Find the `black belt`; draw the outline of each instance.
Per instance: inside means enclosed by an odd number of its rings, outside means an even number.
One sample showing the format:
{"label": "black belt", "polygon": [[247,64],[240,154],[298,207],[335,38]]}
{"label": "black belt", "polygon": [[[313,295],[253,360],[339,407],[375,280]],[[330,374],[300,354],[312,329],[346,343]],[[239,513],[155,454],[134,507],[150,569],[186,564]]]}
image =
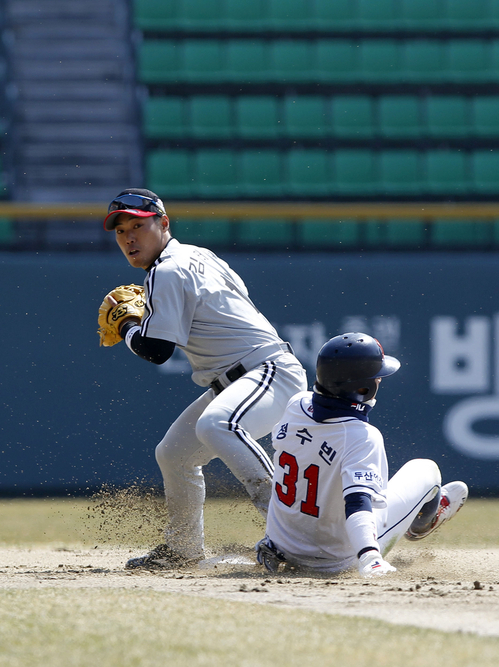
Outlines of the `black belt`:
{"label": "black belt", "polygon": [[[242,363],[240,363],[225,372],[225,376],[230,383],[234,382],[240,378],[252,369],[246,369]],[[212,388],[216,395],[220,394],[225,388],[218,378],[210,383],[210,387]],[[287,342],[280,346],[283,348],[283,352],[288,351],[289,353],[294,354],[294,352],[290,344]]]}
{"label": "black belt", "polygon": [[[238,365],[228,370],[225,374],[228,380],[232,383],[244,375],[248,372],[245,368],[241,362]],[[210,386],[218,396],[225,388],[222,384],[219,379],[215,379],[210,385]]]}

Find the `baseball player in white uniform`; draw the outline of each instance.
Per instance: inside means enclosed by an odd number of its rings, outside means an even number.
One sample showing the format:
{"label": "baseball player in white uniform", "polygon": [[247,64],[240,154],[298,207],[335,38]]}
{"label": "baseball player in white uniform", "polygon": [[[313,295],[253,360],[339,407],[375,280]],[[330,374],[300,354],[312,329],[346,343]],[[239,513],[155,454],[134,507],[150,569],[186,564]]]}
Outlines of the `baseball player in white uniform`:
{"label": "baseball player in white uniform", "polygon": [[145,310],[141,321],[125,318],[118,332],[132,352],[153,363],[164,363],[178,346],[185,354],[191,365],[193,382],[206,389],[174,422],[156,449],[156,458],[163,476],[169,522],[165,531],[165,542],[144,556],[128,560],[127,568],[174,567],[204,558],[203,510],[205,488],[202,467],[215,458],[220,458],[245,487],[255,507],[266,517],[274,464],[257,440],[269,433],[283,412],[291,396],[307,387],[305,371],[293,353],[289,344],[281,340],[275,329],[253,304],[243,281],[226,263],[209,250],[180,243],[171,236],[168,219],[162,202],[154,192],[142,189],[128,189],[119,194],[110,205],[104,224],[106,229],[115,231],[117,243],[132,266],[145,269]]}
{"label": "baseball player in white uniform", "polygon": [[364,333],[347,333],[330,339],[320,350],[317,361],[316,380],[313,391],[300,392],[290,400],[284,413],[273,430],[274,462],[273,490],[267,518],[266,537],[256,545],[258,561],[271,571],[278,571],[280,564],[332,573],[351,569],[357,565],[362,576],[372,576],[396,570],[383,558],[402,536],[415,540],[424,538],[454,516],[466,500],[469,491],[463,482],[452,482],[442,487],[440,470],[434,461],[423,459],[410,460],[389,481],[387,461],[382,434],[368,419],[381,379],[396,372],[401,365],[397,359],[385,355],[379,342]]}

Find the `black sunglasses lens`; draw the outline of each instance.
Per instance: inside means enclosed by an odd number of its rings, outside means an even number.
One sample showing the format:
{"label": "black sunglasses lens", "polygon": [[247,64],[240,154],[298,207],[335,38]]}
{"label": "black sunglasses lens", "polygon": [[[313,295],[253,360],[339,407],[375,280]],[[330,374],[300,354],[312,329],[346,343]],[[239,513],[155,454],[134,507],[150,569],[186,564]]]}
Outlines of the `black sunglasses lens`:
{"label": "black sunglasses lens", "polygon": [[133,194],[126,194],[120,196],[111,202],[108,213],[118,210],[125,210],[128,208],[147,210],[151,210],[151,207],[158,208],[152,199]]}
{"label": "black sunglasses lens", "polygon": [[127,195],[124,195],[118,199],[128,206],[133,206],[137,207],[150,205],[153,201],[151,199],[142,197],[138,195],[131,194]]}

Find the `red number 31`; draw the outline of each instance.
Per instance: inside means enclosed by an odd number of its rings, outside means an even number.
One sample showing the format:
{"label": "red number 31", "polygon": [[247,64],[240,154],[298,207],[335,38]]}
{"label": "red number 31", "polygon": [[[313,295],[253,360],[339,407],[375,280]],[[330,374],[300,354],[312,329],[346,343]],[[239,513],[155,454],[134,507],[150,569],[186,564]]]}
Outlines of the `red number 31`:
{"label": "red number 31", "polygon": [[[287,452],[283,451],[279,458],[279,464],[285,471],[283,477],[282,484],[276,482],[276,492],[279,500],[290,508],[296,501],[297,488],[296,487],[299,475],[299,466],[295,456]],[[307,467],[303,473],[303,477],[307,480],[307,487],[306,498],[301,502],[300,511],[303,513],[317,518],[319,515],[319,509],[317,502],[319,471],[319,466],[312,464]]]}

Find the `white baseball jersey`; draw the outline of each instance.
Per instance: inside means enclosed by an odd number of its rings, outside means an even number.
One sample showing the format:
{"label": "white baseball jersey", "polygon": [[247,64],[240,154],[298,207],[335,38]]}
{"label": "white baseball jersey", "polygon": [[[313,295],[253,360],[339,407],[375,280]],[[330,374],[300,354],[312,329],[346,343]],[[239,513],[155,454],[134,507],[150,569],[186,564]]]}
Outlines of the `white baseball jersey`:
{"label": "white baseball jersey", "polygon": [[226,369],[239,361],[254,349],[270,343],[282,342],[274,328],[253,304],[243,281],[227,264],[208,249],[180,243],[175,239],[171,239],[149,272],[144,284],[146,295],[146,305],[141,327],[141,335],[171,341],[184,351],[193,369],[192,381],[201,386],[207,386]]}
{"label": "white baseball jersey", "polygon": [[324,559],[341,569],[351,564],[356,556],[349,541],[345,526],[345,496],[355,492],[365,492],[371,495],[374,507],[386,507],[388,468],[382,434],[373,425],[350,416],[335,418],[318,424],[312,417],[312,392],[301,392],[290,400],[283,416],[273,430],[274,462],[275,468],[272,493],[267,520],[267,536],[288,555],[298,554],[302,561]]}

